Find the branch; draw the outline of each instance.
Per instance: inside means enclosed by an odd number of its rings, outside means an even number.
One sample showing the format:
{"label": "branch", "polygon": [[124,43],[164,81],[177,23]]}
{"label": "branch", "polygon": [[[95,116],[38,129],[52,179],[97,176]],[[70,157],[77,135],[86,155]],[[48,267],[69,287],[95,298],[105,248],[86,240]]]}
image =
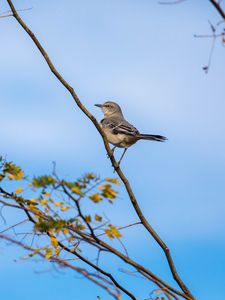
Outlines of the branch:
{"label": "branch", "polygon": [[[118,283],[118,282],[112,275],[112,274],[105,271],[98,266],[94,264],[90,261],[82,256],[82,255],[75,251],[73,252],[72,252],[75,256],[77,256],[80,260],[84,262],[93,268],[97,271],[109,278],[112,281],[116,287],[122,291],[132,299],[135,300],[137,300],[133,294],[132,294],[122,286]],[[71,251],[69,248],[68,248],[63,244],[59,242],[60,247],[63,249],[67,252],[71,253]]]}
{"label": "branch", "polygon": [[[98,274],[93,274],[87,271],[86,269],[74,266],[67,261],[61,259],[57,257],[52,257],[50,261],[51,262],[57,263],[59,266],[69,268],[81,274],[88,279],[94,283],[98,285],[104,289],[117,300],[120,300],[120,294],[119,290],[116,289],[117,293],[113,292],[107,285],[107,284],[112,286],[112,283],[108,280]],[[33,252],[35,249],[8,236],[0,234],[0,239],[3,239],[21,247],[25,249]],[[44,254],[40,252],[36,253],[43,258],[45,258]],[[97,278],[101,280],[99,280],[95,279]]]}
{"label": "branch", "polygon": [[123,173],[120,168],[114,157],[107,140],[105,135],[96,119],[86,108],[81,102],[78,97],[73,88],[69,84],[61,75],[57,70],[50,59],[47,53],[42,46],[39,41],[31,30],[27,26],[18,14],[11,0],[7,0],[8,3],[16,20],[27,33],[33,41],[37,47],[44,58],[49,67],[51,71],[61,83],[69,92],[77,105],[82,111],[92,122],[100,134],[103,140],[105,148],[115,170],[120,178],[124,184],[133,206],[141,222],[147,230],[152,236],[162,249],[166,256],[173,277],[177,283],[183,291],[190,299],[194,299],[191,293],[182,280],[178,274],[171,256],[170,251],[166,244],[165,244],[145,218],[139,206],[135,196],[128,180]]}
{"label": "branch", "polygon": [[214,0],[209,0],[211,4],[215,7],[218,12],[224,20],[225,22],[225,13],[223,9],[222,8],[219,3]]}

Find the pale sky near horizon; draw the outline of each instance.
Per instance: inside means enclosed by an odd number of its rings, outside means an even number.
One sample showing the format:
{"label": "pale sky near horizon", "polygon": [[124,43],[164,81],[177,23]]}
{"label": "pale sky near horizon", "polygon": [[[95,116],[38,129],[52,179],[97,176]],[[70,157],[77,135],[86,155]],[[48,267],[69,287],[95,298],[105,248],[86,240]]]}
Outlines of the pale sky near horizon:
{"label": "pale sky near horizon", "polygon": [[[220,20],[214,8],[206,1],[186,1],[180,5],[166,6],[158,5],[157,1],[117,0],[49,1],[25,0],[14,2],[18,8],[33,7],[21,15],[40,40],[60,72],[73,86],[83,103],[100,121],[102,114],[93,104],[111,100],[118,102],[124,111],[126,118],[142,132],[160,134],[169,137],[165,144],[141,141],[127,151],[122,166],[133,187],[140,204],[147,217],[171,249],[181,275],[198,300],[221,299],[225,297],[225,204],[224,200],[225,190],[225,116],[224,82],[225,74],[225,48],[217,41],[209,74],[205,74],[201,68],[207,63],[212,40],[193,38],[194,34],[206,34],[210,32],[208,20],[214,24]],[[0,19],[0,35],[1,41],[0,56],[1,154],[21,165],[29,175],[51,172],[52,161],[56,161],[58,170],[63,176],[75,178],[88,171],[93,171],[102,176],[113,176],[112,169],[107,159],[101,139],[93,126],[76,107],[70,96],[50,72],[42,58],[26,34],[12,18]],[[104,300],[110,298],[102,290],[83,280],[79,280],[70,272],[60,275],[49,272],[37,275],[35,271],[46,270],[49,266],[29,263],[14,263],[12,259],[20,257],[22,251],[12,247],[5,247],[1,242],[1,292],[4,300],[28,300],[32,294],[32,300],[73,299],[77,300],[94,299],[101,294]],[[150,266],[167,280],[173,282],[159,250],[152,241],[148,242],[146,236],[138,227],[126,232],[125,240],[135,258]],[[125,191],[121,187],[120,198],[108,214],[118,225],[125,225],[126,220],[136,220]],[[146,283],[140,283],[144,286],[137,293],[140,300],[148,298]],[[1,1],[1,11],[8,10],[5,1]],[[128,286],[132,287],[133,279],[129,279]],[[24,281],[28,290],[23,289]],[[4,224],[0,223],[0,228],[4,228]],[[120,149],[115,155],[120,155]]]}

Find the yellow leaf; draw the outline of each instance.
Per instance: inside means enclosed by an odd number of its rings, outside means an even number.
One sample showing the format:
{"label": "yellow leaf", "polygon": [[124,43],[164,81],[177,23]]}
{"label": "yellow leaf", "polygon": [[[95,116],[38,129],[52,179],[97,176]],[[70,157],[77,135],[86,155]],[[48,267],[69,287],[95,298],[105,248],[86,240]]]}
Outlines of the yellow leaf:
{"label": "yellow leaf", "polygon": [[35,204],[37,203],[36,199],[33,198],[29,200],[30,203]]}
{"label": "yellow leaf", "polygon": [[60,253],[60,248],[56,248],[54,252],[54,255],[58,256]]}
{"label": "yellow leaf", "polygon": [[94,203],[97,203],[101,201],[102,200],[102,196],[101,198],[100,194],[96,193],[97,194],[93,194],[93,195],[89,197]]}
{"label": "yellow leaf", "polygon": [[15,193],[19,194],[23,192],[25,190],[22,188],[17,188],[16,190],[15,188]]}
{"label": "yellow leaf", "polygon": [[53,254],[52,253],[52,249],[51,248],[47,248],[46,250],[45,257],[47,259],[51,258]]}
{"label": "yellow leaf", "polygon": [[46,206],[48,201],[49,200],[41,200],[40,203],[42,206]]}
{"label": "yellow leaf", "polygon": [[10,174],[8,175],[8,179],[13,180],[14,179],[14,175]]}
{"label": "yellow leaf", "polygon": [[54,248],[57,248],[58,246],[58,240],[53,236],[51,236],[50,239],[51,239],[51,243]]}
{"label": "yellow leaf", "polygon": [[58,207],[62,205],[62,202],[54,202],[54,205]]}
{"label": "yellow leaf", "polygon": [[69,207],[63,206],[61,207],[61,211],[65,211],[69,210]]}
{"label": "yellow leaf", "polygon": [[72,192],[77,194],[81,196],[84,196],[83,192],[81,191],[79,187],[75,186],[74,185],[71,189]]}
{"label": "yellow leaf", "polygon": [[67,228],[63,230],[64,235],[65,234],[69,233],[69,229]]}
{"label": "yellow leaf", "polygon": [[35,254],[39,253],[40,252],[40,248],[35,248],[33,252]]}
{"label": "yellow leaf", "polygon": [[120,184],[120,181],[118,179],[114,178],[107,178],[104,180],[112,183],[118,185]]}
{"label": "yellow leaf", "polygon": [[89,215],[85,216],[85,219],[87,223],[90,223],[91,221],[91,217],[92,216]]}
{"label": "yellow leaf", "polygon": [[96,214],[95,216],[95,220],[101,222],[102,221],[102,217],[101,216]]}
{"label": "yellow leaf", "polygon": [[100,191],[101,190],[104,190],[109,188],[112,186],[110,184],[107,184],[99,186]]}
{"label": "yellow leaf", "polygon": [[111,225],[110,224],[111,230],[111,231],[116,238],[118,238],[122,237],[121,233],[119,231],[115,226]]}
{"label": "yellow leaf", "polygon": [[109,225],[107,230],[106,228],[105,231],[106,235],[110,238],[116,238],[114,237],[119,238],[122,236],[118,229],[114,226],[113,225]]}
{"label": "yellow leaf", "polygon": [[44,195],[42,196],[46,197],[50,196],[50,192],[47,192],[42,194]]}

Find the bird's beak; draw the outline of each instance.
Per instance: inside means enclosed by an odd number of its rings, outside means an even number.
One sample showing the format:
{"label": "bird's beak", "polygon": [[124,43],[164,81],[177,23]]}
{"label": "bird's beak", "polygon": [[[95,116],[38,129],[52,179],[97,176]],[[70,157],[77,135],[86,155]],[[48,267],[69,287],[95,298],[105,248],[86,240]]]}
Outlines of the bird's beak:
{"label": "bird's beak", "polygon": [[95,106],[98,106],[96,107],[102,108],[102,104],[95,104]]}

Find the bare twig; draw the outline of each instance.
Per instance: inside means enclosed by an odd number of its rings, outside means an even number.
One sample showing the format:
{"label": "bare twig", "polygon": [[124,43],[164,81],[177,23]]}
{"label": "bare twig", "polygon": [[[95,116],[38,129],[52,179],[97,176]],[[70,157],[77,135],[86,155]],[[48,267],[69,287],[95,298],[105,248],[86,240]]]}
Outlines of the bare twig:
{"label": "bare twig", "polygon": [[[11,10],[7,11],[6,11],[0,14],[0,18],[4,18],[8,17],[13,16],[13,14]],[[28,8],[24,9],[17,9],[17,11],[21,12],[30,10],[33,8]]]}
{"label": "bare twig", "polygon": [[172,5],[179,4],[188,0],[176,0],[174,1],[158,1],[159,4],[164,5]]}

